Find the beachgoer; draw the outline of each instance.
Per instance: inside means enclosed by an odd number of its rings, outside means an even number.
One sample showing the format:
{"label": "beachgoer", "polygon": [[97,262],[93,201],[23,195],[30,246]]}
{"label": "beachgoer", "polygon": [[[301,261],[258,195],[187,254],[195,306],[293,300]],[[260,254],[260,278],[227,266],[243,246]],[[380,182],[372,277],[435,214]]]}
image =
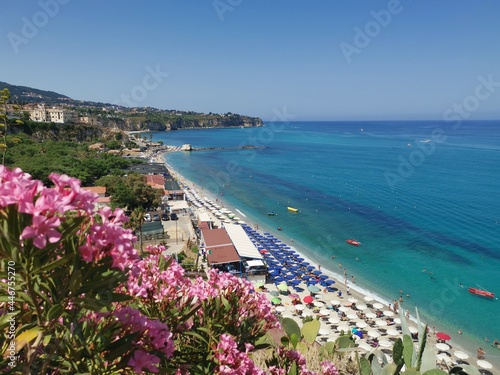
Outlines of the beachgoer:
{"label": "beachgoer", "polygon": [[489,342],[489,340],[486,336],[485,338],[485,342]]}
{"label": "beachgoer", "polygon": [[352,282],[355,283],[355,280],[353,274],[351,277]]}
{"label": "beachgoer", "polygon": [[458,334],[460,334],[461,336],[462,332],[461,330],[460,330],[458,330]]}
{"label": "beachgoer", "polygon": [[343,264],[339,263],[339,268],[342,269],[342,265]]}
{"label": "beachgoer", "polygon": [[480,346],[477,350],[477,359],[484,359],[484,351]]}
{"label": "beachgoer", "polygon": [[406,295],[406,298],[410,298],[410,294],[408,292]]}
{"label": "beachgoer", "polygon": [[400,296],[399,301],[401,304],[403,301],[403,300],[402,296]]}
{"label": "beachgoer", "polygon": [[318,264],[318,270],[321,270],[321,264]]}
{"label": "beachgoer", "polygon": [[406,310],[405,316],[408,320],[410,316],[409,311],[410,310]]}
{"label": "beachgoer", "polygon": [[399,291],[400,295],[404,294],[403,293],[403,291],[401,288]]}
{"label": "beachgoer", "polygon": [[459,284],[462,289],[464,287],[462,283]]}

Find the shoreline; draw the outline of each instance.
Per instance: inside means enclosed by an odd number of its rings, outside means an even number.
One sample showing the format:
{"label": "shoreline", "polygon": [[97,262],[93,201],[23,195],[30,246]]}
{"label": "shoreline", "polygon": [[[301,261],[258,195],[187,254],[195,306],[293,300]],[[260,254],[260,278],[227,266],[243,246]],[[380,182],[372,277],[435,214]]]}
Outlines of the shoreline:
{"label": "shoreline", "polygon": [[[156,161],[165,164],[174,177],[181,181],[192,189],[198,192],[200,196],[205,196],[214,201],[218,200],[219,204],[233,211],[240,213],[247,224],[251,226],[258,225],[257,231],[261,233],[268,232],[283,242],[295,249],[305,260],[318,268],[320,261],[316,259],[307,252],[307,247],[299,243],[295,243],[274,228],[263,226],[251,217],[242,212],[237,208],[224,202],[220,197],[214,197],[213,193],[205,190],[194,182],[186,178],[168,162],[166,156],[170,152],[166,152],[155,156]],[[346,286],[350,289],[350,296],[362,301],[367,297],[373,298],[374,302],[383,303],[385,310],[392,302],[375,292],[355,283],[348,279],[347,285],[344,285],[342,274],[337,271],[327,268],[321,268],[323,273],[335,280],[335,287],[342,291],[343,295],[347,297]],[[448,342],[452,348],[450,354],[458,350],[465,352],[470,356],[467,362],[476,368],[476,353],[470,348],[465,348],[472,345],[463,345],[460,341],[465,343],[469,340],[460,337],[459,339],[452,339]],[[493,365],[493,369],[487,370],[493,374],[500,374],[500,371],[497,370],[499,361],[494,357],[500,357],[500,349],[499,356],[489,354],[484,358]],[[436,344],[436,337],[432,333],[432,328],[434,325],[439,333],[439,322],[428,322],[429,334],[428,339],[430,338],[432,343]],[[417,327],[417,320],[412,312],[407,322],[412,326]],[[482,347],[490,349],[490,343],[485,342]]]}

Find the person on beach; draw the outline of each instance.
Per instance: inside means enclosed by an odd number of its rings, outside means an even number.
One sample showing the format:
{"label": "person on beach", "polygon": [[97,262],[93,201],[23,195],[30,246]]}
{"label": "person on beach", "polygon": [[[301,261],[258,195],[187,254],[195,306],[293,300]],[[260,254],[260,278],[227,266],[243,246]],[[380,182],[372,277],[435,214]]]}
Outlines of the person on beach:
{"label": "person on beach", "polygon": [[480,346],[477,350],[477,359],[484,359],[484,353],[485,355],[484,348],[483,350]]}

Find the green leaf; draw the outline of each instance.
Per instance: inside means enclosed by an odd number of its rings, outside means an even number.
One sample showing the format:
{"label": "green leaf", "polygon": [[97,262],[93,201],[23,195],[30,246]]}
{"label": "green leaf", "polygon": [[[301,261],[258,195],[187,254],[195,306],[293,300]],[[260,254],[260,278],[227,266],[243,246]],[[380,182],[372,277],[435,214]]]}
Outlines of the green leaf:
{"label": "green leaf", "polygon": [[49,321],[57,320],[61,315],[64,311],[64,309],[62,305],[60,304],[55,304],[50,308],[48,312],[47,317]]}
{"label": "green leaf", "polygon": [[406,366],[406,368],[408,368],[412,367],[413,358],[414,350],[413,346],[413,342],[410,336],[404,334],[403,339],[403,345],[404,343],[403,354],[404,362]]}
{"label": "green leaf", "polygon": [[50,271],[55,268],[63,265],[70,261],[76,255],[70,253],[51,263],[45,265],[36,270],[37,274],[44,273]]}
{"label": "green leaf", "polygon": [[372,375],[371,367],[370,363],[366,358],[362,357],[359,359],[360,375]]}
{"label": "green leaf", "polygon": [[289,369],[288,375],[298,375],[297,363],[295,361],[293,362],[292,363],[290,367],[290,371]]}
{"label": "green leaf", "polygon": [[408,375],[420,375],[420,373],[416,368],[412,367],[408,368],[401,374]]}
{"label": "green leaf", "polygon": [[295,333],[297,337],[301,337],[301,331],[296,321],[290,318],[286,317],[282,319],[281,323],[284,330],[288,337],[292,337],[290,336]]}
{"label": "green leaf", "polygon": [[310,344],[313,344],[315,341],[321,325],[319,321],[317,320],[313,320],[303,324],[303,326],[301,330],[303,337],[304,340]]}
{"label": "green leaf", "polygon": [[399,366],[399,365],[404,364],[403,353],[403,341],[399,337],[395,342],[393,346],[393,357],[394,363]]}
{"label": "green leaf", "polygon": [[[423,375],[447,375],[448,373],[442,370],[434,368],[434,369],[429,370],[423,373]],[[472,375],[470,372],[469,375]],[[480,374],[479,371],[478,374]]]}
{"label": "green leaf", "polygon": [[386,365],[382,368],[381,375],[393,375],[395,374],[397,369],[397,365],[393,363],[391,363]]}
{"label": "green leaf", "polygon": [[290,336],[290,340],[293,348],[296,348],[300,338],[296,333],[292,333]]}

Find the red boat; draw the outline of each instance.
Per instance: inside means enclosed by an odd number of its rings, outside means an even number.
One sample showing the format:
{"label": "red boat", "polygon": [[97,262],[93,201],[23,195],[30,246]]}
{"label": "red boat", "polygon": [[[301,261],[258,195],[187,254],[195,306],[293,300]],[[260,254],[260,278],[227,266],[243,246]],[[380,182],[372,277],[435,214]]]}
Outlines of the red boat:
{"label": "red boat", "polygon": [[362,243],[356,240],[350,239],[349,239],[347,240],[346,241],[346,242],[352,245],[356,246],[360,246],[361,244]]}
{"label": "red boat", "polygon": [[468,290],[470,293],[482,296],[488,298],[493,298],[495,297],[494,293],[484,290],[470,287]]}

